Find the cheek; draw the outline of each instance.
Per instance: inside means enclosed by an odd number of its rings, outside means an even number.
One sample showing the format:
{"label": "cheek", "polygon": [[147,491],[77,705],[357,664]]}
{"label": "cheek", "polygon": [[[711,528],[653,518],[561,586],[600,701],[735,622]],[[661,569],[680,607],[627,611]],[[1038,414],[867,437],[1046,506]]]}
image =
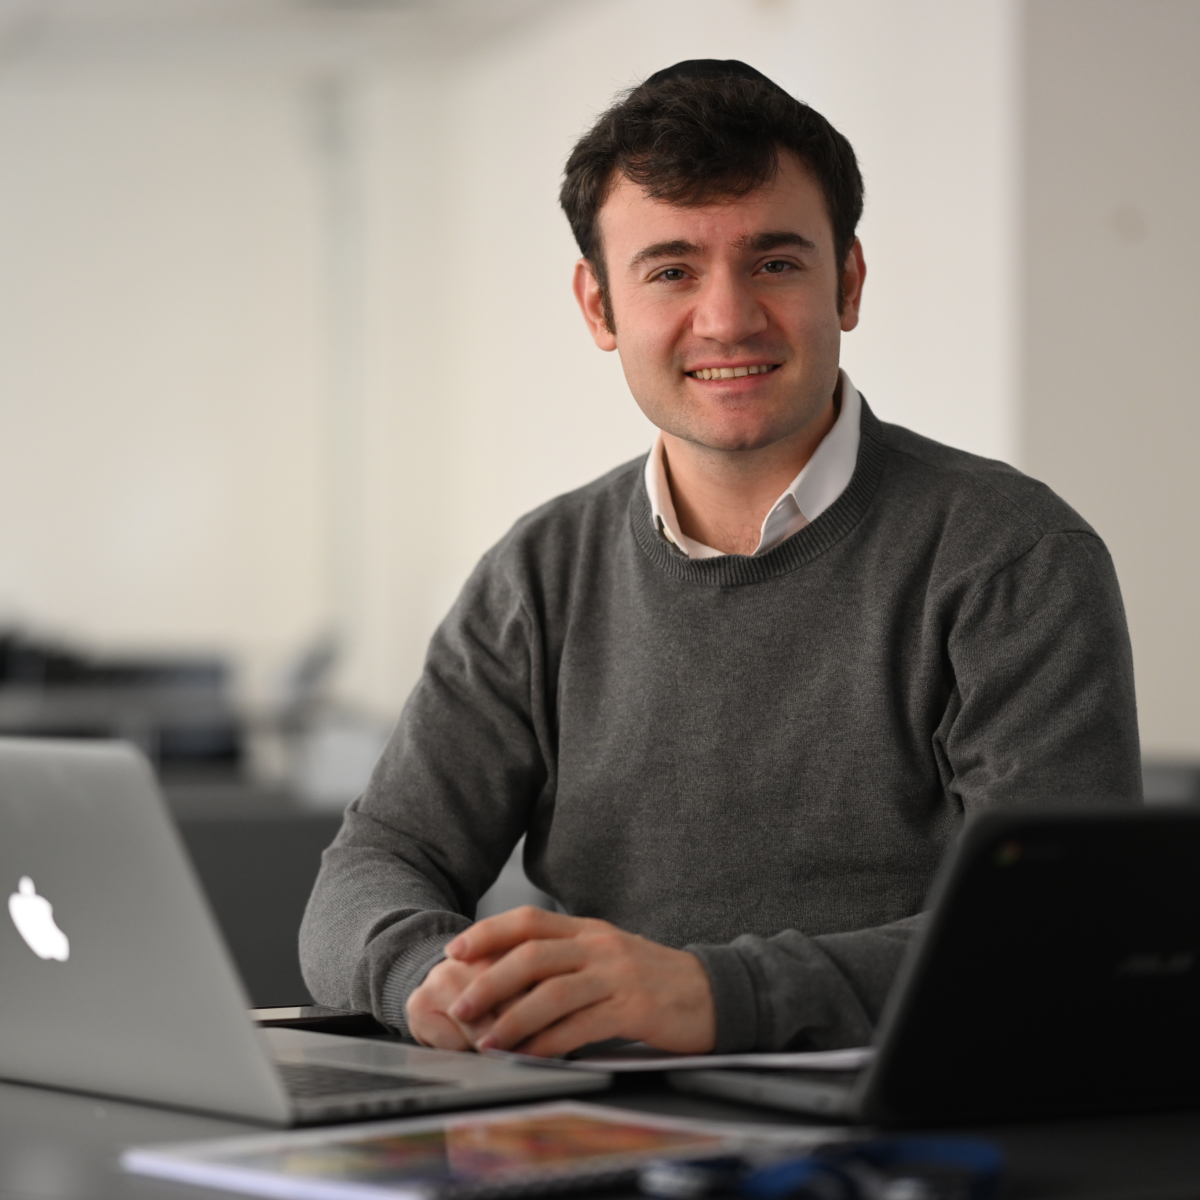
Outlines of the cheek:
{"label": "cheek", "polygon": [[669,415],[679,404],[680,385],[673,385],[674,376],[668,355],[664,366],[664,357],[654,344],[641,339],[622,338],[618,331],[618,351],[624,376],[631,395],[644,416],[653,424],[661,428],[670,423]]}
{"label": "cheek", "polygon": [[618,335],[618,352],[623,372],[628,388],[640,407],[653,419],[654,397],[661,388],[661,382],[656,388],[656,374],[640,352],[638,346]]}
{"label": "cheek", "polygon": [[787,324],[783,326],[787,339],[802,357],[825,354],[839,345],[841,331],[840,326],[841,320],[835,309],[823,307],[819,310],[814,308],[791,312],[786,316]]}
{"label": "cheek", "polygon": [[623,334],[618,326],[617,348],[626,378],[631,382],[651,377],[654,372],[653,366],[654,357],[652,345],[647,345],[641,336]]}
{"label": "cheek", "polygon": [[618,351],[626,381],[633,396],[648,415],[663,404],[669,404],[681,384],[682,377],[676,365],[673,350],[673,343],[646,336],[646,331],[640,329],[638,337],[626,338],[618,337]]}
{"label": "cheek", "polygon": [[675,372],[675,352],[680,340],[681,323],[678,314],[653,305],[643,305],[630,308],[623,313],[619,308],[616,313],[617,333],[617,348],[622,358],[627,376],[634,375],[643,378]]}

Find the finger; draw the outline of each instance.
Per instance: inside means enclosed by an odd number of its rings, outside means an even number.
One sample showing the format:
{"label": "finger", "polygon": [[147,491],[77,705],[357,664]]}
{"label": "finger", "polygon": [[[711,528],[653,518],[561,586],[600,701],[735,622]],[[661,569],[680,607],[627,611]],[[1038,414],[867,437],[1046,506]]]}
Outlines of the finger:
{"label": "finger", "polygon": [[410,1032],[419,1042],[445,1049],[470,1049],[478,1036],[458,1026],[446,1012],[473,979],[484,972],[491,963],[491,959],[481,959],[471,963],[463,963],[445,960],[435,965],[407,1000],[406,1011]]}
{"label": "finger", "polygon": [[456,1023],[443,1013],[426,1013],[410,1016],[409,1024],[411,1033],[420,1044],[437,1049],[462,1051],[473,1049],[473,1040]]}
{"label": "finger", "polygon": [[497,1017],[490,1031],[475,1043],[478,1049],[511,1049],[527,1041],[576,1012],[608,999],[610,993],[607,981],[596,972],[576,972],[568,975],[557,975],[541,983]]}
{"label": "finger", "polygon": [[482,956],[503,954],[523,942],[539,938],[572,937],[586,926],[584,920],[530,906],[522,906],[476,923],[450,941],[444,949],[448,958],[462,960],[472,960]]}
{"label": "finger", "polygon": [[584,1046],[619,1036],[619,1015],[611,1004],[604,1000],[592,1005],[578,1010],[515,1047],[519,1053],[547,1057],[561,1057]]}
{"label": "finger", "polygon": [[474,1048],[490,1031],[494,1025],[496,1017],[494,1013],[488,1013],[475,1022],[467,1022],[457,1021],[452,1017],[448,1018],[456,1027],[470,1048]]}
{"label": "finger", "polygon": [[586,950],[575,938],[559,938],[545,941],[528,941],[517,947],[477,976],[461,993],[448,1008],[450,1015],[458,1022],[475,1022],[484,1014],[496,1010],[547,978],[579,970],[586,960]]}

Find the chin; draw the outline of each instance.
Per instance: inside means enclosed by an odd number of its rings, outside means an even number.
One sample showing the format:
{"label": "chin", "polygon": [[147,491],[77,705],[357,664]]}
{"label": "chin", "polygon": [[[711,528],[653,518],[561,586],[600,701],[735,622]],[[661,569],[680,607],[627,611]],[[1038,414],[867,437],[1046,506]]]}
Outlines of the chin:
{"label": "chin", "polygon": [[696,435],[688,439],[715,451],[730,452],[750,452],[760,450],[770,446],[780,440],[782,435],[777,430],[709,429],[696,431]]}

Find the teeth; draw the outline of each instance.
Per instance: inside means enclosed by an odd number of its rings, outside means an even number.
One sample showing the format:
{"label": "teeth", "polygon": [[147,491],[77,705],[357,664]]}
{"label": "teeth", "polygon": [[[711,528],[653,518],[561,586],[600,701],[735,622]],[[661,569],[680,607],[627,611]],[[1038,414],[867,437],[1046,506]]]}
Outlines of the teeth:
{"label": "teeth", "polygon": [[702,368],[691,373],[697,378],[704,380],[741,378],[748,375],[765,374],[772,370],[772,366],[764,364],[732,368]]}

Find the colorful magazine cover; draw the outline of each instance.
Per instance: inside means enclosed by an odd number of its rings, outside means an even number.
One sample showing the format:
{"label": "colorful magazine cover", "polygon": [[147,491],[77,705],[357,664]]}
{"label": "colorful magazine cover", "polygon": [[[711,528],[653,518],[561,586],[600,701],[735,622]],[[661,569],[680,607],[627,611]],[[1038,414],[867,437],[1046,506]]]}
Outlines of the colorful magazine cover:
{"label": "colorful magazine cover", "polygon": [[[301,1200],[482,1200],[620,1182],[631,1177],[639,1165],[650,1158],[708,1156],[767,1142],[799,1149],[818,1131],[768,1129],[683,1120],[581,1103],[558,1103],[285,1133],[265,1134],[171,1146],[130,1149],[121,1157],[127,1171],[254,1195]],[[829,1129],[822,1129],[819,1138],[828,1141]]]}

